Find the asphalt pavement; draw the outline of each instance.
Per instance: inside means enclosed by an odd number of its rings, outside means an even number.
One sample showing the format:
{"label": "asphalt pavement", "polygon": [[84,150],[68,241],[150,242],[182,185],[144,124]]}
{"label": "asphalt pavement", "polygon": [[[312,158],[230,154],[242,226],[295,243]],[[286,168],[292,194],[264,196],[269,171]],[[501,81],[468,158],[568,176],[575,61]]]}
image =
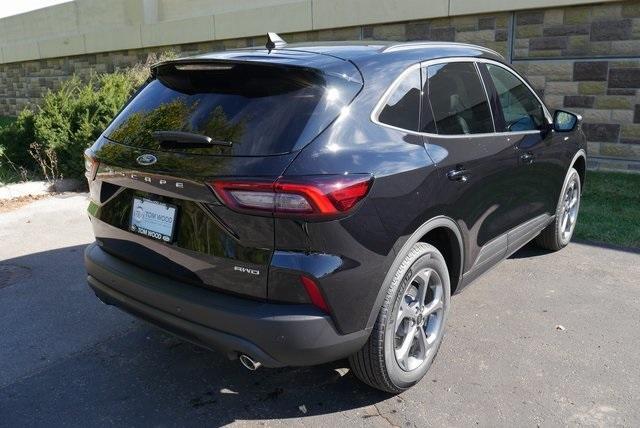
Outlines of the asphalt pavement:
{"label": "asphalt pavement", "polygon": [[261,369],[253,373],[223,356],[185,343],[98,301],[86,285],[82,250],[93,239],[86,213],[86,195],[71,194],[40,200],[11,212],[0,214],[0,426],[217,426],[221,425],[400,426],[640,426],[640,253],[576,242],[558,253],[545,253],[528,245],[453,298],[446,336],[437,359],[422,383],[402,394],[393,397],[361,385],[350,372],[345,361],[309,368]]}

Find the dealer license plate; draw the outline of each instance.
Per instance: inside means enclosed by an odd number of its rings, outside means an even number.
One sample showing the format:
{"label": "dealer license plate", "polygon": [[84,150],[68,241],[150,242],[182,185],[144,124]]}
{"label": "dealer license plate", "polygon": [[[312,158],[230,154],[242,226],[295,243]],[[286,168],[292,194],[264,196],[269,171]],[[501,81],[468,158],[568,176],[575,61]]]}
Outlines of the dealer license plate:
{"label": "dealer license plate", "polygon": [[172,242],[173,239],[177,210],[176,206],[155,201],[144,198],[139,198],[135,197],[133,201],[130,230],[138,234],[166,242]]}

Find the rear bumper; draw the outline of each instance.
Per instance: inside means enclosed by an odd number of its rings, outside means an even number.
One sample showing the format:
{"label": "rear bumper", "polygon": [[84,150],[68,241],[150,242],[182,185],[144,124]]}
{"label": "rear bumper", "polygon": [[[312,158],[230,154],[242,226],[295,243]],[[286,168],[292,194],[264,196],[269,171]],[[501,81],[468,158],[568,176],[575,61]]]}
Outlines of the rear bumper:
{"label": "rear bumper", "polygon": [[310,305],[264,303],[219,293],[178,282],[144,270],[110,255],[94,243],[86,247],[85,258],[89,285],[103,302],[120,308],[186,340],[204,347],[225,352],[231,359],[240,354],[246,354],[267,367],[296,366],[314,365],[336,360],[348,356],[363,346],[368,337],[369,331],[360,331],[344,335],[338,334],[330,318]]}

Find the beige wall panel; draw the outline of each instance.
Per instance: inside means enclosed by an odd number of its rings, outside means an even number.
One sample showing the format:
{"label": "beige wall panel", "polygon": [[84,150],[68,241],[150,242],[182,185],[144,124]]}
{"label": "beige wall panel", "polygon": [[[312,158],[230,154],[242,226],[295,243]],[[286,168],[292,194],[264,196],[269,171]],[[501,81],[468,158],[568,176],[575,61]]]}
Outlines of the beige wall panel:
{"label": "beige wall panel", "polygon": [[39,49],[37,43],[33,42],[28,42],[30,43],[14,44],[2,47],[4,61],[9,62],[14,62],[31,60],[40,58]]}
{"label": "beige wall panel", "polygon": [[158,0],[158,17],[159,21],[181,20],[189,17],[214,14],[216,1],[212,0],[193,0],[189,1],[183,0]]}
{"label": "beige wall panel", "polygon": [[450,0],[450,15],[458,15],[493,12],[498,11],[504,11],[541,8],[550,7],[557,7],[571,5],[595,3],[601,3],[611,1],[620,1],[618,0]]}
{"label": "beige wall panel", "polygon": [[292,0],[189,0],[157,0],[158,4],[159,20],[167,20],[182,19],[195,16],[211,15],[219,13],[223,13],[260,7],[264,7],[288,3]]}
{"label": "beige wall panel", "polygon": [[25,22],[22,15],[13,16],[0,19],[0,44],[4,45],[13,42],[20,41],[20,40],[24,41],[25,26]]}
{"label": "beige wall panel", "polygon": [[213,16],[203,16],[178,20],[161,22],[154,24],[141,26],[142,46],[160,46],[174,44],[212,40],[214,37],[214,20]]}
{"label": "beige wall panel", "polygon": [[124,0],[124,5],[123,3],[125,18],[124,25],[133,25],[140,24],[144,22],[144,0]]}
{"label": "beige wall panel", "polygon": [[[5,44],[10,41],[23,42],[33,39],[41,38],[49,36],[58,37],[62,34],[67,34],[73,32],[77,32],[77,21],[76,16],[75,3],[65,3],[62,4],[0,19],[0,43]],[[19,1],[17,0],[0,0],[0,8],[3,1]]]}
{"label": "beige wall panel", "polygon": [[[63,54],[74,55],[120,49],[134,49],[143,46],[154,46],[218,39],[244,38],[263,34],[268,31],[287,32],[307,31],[313,29],[331,29],[380,23],[390,23],[455,15],[465,15],[510,10],[556,7],[568,5],[610,2],[615,0],[309,0],[75,0],[70,2],[15,16],[0,19],[0,46],[6,46],[3,62],[10,62],[12,57],[26,60]],[[613,45],[626,55],[636,54],[635,41],[625,41]],[[75,38],[85,36],[84,46]],[[634,35],[636,30],[638,18],[634,18]],[[69,50],[74,46],[80,48],[76,53]],[[559,12],[551,10],[549,15]],[[36,49],[39,43],[43,49]]]}
{"label": "beige wall panel", "polygon": [[36,10],[22,16],[25,23],[22,35],[22,40],[41,39],[50,37],[55,38],[78,33],[78,27],[75,1]]}
{"label": "beige wall panel", "polygon": [[313,0],[313,21],[314,29],[328,28],[388,22],[446,16],[448,12],[448,0],[351,0],[347,1],[341,0]]}
{"label": "beige wall panel", "polygon": [[222,39],[260,35],[265,34],[269,31],[280,32],[289,32],[304,31],[312,29],[311,8],[311,0],[304,0],[284,4],[248,10],[215,14],[215,39]]}
{"label": "beige wall panel", "polygon": [[80,31],[85,32],[98,31],[102,28],[110,27],[108,28],[119,27],[125,25],[134,25],[142,22],[142,0],[76,0],[79,20],[78,24]]}
{"label": "beige wall panel", "polygon": [[80,35],[76,35],[77,36],[62,37],[51,39],[42,40],[38,42],[39,51],[42,58],[67,56],[81,54],[86,52],[84,41],[84,37]]}
{"label": "beige wall panel", "polygon": [[97,31],[85,34],[85,43],[87,52],[99,52],[120,50],[127,49],[133,49],[142,47],[140,29],[140,25],[133,26],[114,28],[102,31]]}

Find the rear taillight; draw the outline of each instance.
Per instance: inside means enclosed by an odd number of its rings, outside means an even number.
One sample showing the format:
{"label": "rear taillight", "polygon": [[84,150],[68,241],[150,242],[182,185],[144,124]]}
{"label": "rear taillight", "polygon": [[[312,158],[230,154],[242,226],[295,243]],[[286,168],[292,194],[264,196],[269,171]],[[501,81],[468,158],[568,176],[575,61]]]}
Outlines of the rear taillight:
{"label": "rear taillight", "polygon": [[374,179],[370,175],[354,174],[346,175],[287,177],[281,177],[273,182],[242,180],[216,180],[210,184],[219,198],[229,207],[237,211],[266,214],[281,217],[301,217],[307,219],[323,219],[342,216],[348,213],[360,201],[366,196]]}

